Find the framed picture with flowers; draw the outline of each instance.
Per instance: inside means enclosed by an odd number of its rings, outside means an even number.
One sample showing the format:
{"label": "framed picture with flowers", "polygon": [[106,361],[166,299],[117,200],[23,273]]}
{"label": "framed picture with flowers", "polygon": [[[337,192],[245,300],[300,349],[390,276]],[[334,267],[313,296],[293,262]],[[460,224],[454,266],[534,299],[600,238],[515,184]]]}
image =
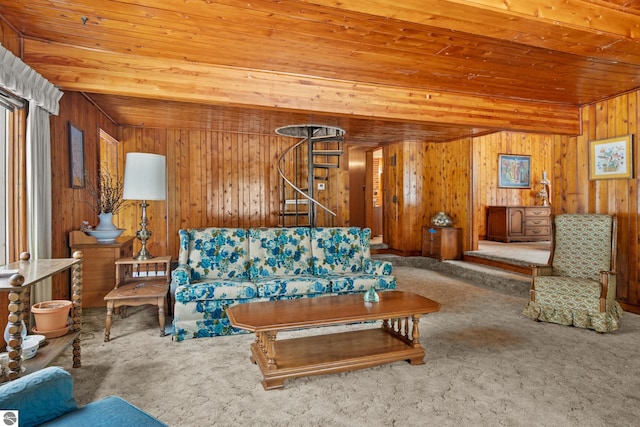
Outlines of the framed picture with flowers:
{"label": "framed picture with flowers", "polygon": [[633,177],[632,134],[619,137],[590,141],[589,150],[589,180],[612,179],[629,179]]}

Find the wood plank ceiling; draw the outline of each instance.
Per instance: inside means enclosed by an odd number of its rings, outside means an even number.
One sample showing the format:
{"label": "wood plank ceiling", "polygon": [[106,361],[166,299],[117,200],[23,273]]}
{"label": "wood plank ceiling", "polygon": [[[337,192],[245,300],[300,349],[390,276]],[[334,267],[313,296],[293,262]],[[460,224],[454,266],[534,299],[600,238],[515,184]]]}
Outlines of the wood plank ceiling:
{"label": "wood plank ceiling", "polygon": [[346,128],[349,143],[377,145],[400,140],[445,141],[495,130],[515,130],[573,135],[580,132],[579,107],[640,87],[640,6],[638,1],[558,0],[505,2],[498,0],[259,0],[243,2],[235,0],[104,0],[0,0],[0,17],[23,36],[22,59],[63,90],[83,91],[118,124],[128,126],[219,129],[273,134],[275,127],[296,123],[322,123]]}

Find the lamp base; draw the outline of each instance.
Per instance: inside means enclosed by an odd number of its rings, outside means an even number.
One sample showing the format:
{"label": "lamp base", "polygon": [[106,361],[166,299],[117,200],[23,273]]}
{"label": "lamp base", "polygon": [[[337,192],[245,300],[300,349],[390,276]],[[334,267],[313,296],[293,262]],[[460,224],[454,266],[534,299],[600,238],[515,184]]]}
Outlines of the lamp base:
{"label": "lamp base", "polygon": [[144,199],[140,205],[142,210],[141,229],[136,232],[136,236],[141,243],[141,251],[132,259],[139,260],[146,260],[154,258],[146,249],[146,244],[152,235],[151,231],[147,229],[147,222],[146,209],[148,205]]}
{"label": "lamp base", "polygon": [[153,259],[154,257],[145,249],[143,250],[141,250],[138,254],[133,257],[133,259],[138,260],[140,261],[145,260]]}

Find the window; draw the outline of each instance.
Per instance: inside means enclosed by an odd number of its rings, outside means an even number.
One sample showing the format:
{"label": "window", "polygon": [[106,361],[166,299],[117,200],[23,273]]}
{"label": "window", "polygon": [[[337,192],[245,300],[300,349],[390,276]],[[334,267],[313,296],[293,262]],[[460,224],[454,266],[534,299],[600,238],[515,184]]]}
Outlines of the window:
{"label": "window", "polygon": [[8,121],[10,115],[6,109],[0,107],[0,196],[0,265],[4,265],[8,263],[8,205],[7,201],[8,193],[8,184],[9,180],[8,171],[8,160],[7,155],[9,143],[8,127]]}
{"label": "window", "polygon": [[20,110],[24,108],[25,102],[11,94],[0,88],[0,266],[4,265],[16,259],[11,259],[11,252],[18,242],[14,242],[16,234],[11,232],[12,221],[13,221],[12,215],[16,208],[15,199],[15,189],[10,187],[16,180],[13,174],[12,156],[15,156],[17,147],[15,146],[16,140],[15,121],[18,117],[22,117]]}

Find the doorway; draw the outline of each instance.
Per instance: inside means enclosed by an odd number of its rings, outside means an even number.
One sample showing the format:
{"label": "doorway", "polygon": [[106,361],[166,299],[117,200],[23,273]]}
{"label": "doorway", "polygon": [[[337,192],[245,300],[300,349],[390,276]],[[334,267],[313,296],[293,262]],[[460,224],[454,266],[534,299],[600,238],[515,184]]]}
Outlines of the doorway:
{"label": "doorway", "polygon": [[372,231],[372,243],[383,244],[383,197],[382,179],[384,162],[383,161],[383,149],[377,149],[372,152],[371,184],[372,192],[371,206],[372,210],[372,221],[370,227]]}
{"label": "doorway", "polygon": [[381,249],[385,247],[383,240],[384,231],[383,208],[383,169],[384,161],[382,148],[350,147],[349,152],[349,160],[350,226],[366,227],[371,229],[371,244],[373,249]]}

